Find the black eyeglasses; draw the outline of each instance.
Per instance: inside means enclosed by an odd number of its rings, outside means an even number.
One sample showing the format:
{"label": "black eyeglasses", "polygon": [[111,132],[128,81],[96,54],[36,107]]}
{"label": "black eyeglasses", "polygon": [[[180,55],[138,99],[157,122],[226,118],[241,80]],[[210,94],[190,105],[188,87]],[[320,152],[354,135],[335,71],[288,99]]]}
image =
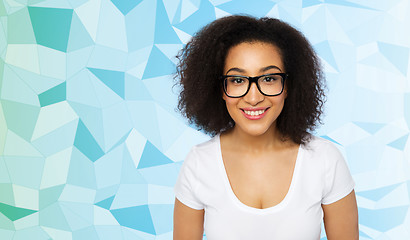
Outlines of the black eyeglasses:
{"label": "black eyeglasses", "polygon": [[237,98],[245,96],[248,92],[253,81],[255,83],[260,93],[266,96],[275,96],[280,95],[283,91],[284,87],[284,83],[288,75],[289,74],[283,73],[275,73],[271,74],[266,74],[254,77],[243,76],[239,75],[224,75],[220,77],[223,81],[223,88],[225,93],[228,97]]}

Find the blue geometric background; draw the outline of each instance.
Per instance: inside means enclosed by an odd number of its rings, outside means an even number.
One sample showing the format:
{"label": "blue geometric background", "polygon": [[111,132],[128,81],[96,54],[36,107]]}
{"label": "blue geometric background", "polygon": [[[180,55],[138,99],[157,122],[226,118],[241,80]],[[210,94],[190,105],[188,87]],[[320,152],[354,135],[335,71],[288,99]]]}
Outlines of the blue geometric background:
{"label": "blue geometric background", "polygon": [[218,17],[241,13],[280,18],[302,31],[311,42],[321,59],[327,79],[328,96],[324,124],[315,134],[331,140],[343,151],[355,181],[359,211],[360,239],[395,240],[410,239],[410,130],[410,81],[409,72],[410,30],[410,2],[406,0],[382,1],[348,0],[261,0],[255,1],[231,0],[2,0],[0,7],[0,239],[151,239],[159,240],[172,239],[172,221],[174,198],[173,188],[182,163],[190,147],[210,138],[188,125],[176,110],[178,90],[174,85],[176,54],[197,30]]}

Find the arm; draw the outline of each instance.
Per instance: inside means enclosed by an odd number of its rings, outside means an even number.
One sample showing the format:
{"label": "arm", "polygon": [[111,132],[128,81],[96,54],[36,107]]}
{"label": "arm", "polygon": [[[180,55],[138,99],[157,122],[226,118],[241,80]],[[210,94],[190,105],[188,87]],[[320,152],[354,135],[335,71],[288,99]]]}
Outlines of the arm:
{"label": "arm", "polygon": [[174,213],[174,221],[173,240],[202,240],[203,238],[204,211],[205,210],[196,210],[189,207],[180,202],[177,198],[175,198]]}
{"label": "arm", "polygon": [[358,213],[356,200],[354,190],[347,195],[347,196],[333,203],[326,205],[322,205],[324,213],[324,222],[327,238],[329,240],[359,240],[358,217]]}

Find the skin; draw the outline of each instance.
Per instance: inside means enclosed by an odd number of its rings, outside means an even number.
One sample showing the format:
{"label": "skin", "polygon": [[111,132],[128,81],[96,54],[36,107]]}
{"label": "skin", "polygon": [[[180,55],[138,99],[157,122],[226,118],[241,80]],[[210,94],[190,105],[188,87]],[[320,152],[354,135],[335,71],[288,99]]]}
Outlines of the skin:
{"label": "skin", "polygon": [[[243,203],[251,207],[263,209],[277,205],[285,198],[290,186],[299,146],[290,140],[284,139],[276,129],[276,120],[282,111],[286,95],[286,88],[281,95],[270,97],[260,93],[255,84],[252,84],[248,93],[240,98],[230,98],[223,94],[227,109],[230,115],[235,122],[235,128],[221,135],[221,146],[224,165],[233,191],[238,199]],[[271,44],[259,42],[246,42],[235,46],[229,50],[225,61],[224,74],[254,76],[270,73],[285,72],[279,49]],[[324,213],[324,225],[329,240],[358,239],[358,220],[357,207],[354,190],[349,195],[332,204],[322,206]],[[175,198],[174,217],[174,240],[181,240],[187,239],[191,240],[202,239],[204,219],[204,210],[194,210],[182,204],[179,200]],[[267,109],[262,119],[252,120],[245,117],[243,109],[259,108]]]}

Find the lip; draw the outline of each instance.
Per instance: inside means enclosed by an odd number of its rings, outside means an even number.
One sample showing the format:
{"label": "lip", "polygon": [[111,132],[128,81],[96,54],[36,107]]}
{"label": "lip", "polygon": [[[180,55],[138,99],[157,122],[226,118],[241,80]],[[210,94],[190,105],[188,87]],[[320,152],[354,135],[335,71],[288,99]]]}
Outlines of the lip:
{"label": "lip", "polygon": [[[270,107],[266,108],[260,107],[262,108],[241,108],[241,110],[243,114],[247,119],[254,120],[258,120],[264,117],[269,109],[269,108]],[[258,111],[260,110],[264,110],[264,113],[263,113],[259,115],[254,115],[254,116],[246,114],[245,111]]]}

